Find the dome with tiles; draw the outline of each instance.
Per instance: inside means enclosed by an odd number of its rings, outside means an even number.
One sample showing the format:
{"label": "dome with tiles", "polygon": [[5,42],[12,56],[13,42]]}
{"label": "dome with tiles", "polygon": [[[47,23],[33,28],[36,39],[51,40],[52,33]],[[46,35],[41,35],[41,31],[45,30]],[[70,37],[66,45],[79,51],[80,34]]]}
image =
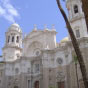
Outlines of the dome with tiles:
{"label": "dome with tiles", "polygon": [[64,43],[66,42],[70,40],[68,39],[70,38],[66,37],[64,38],[59,42]]}

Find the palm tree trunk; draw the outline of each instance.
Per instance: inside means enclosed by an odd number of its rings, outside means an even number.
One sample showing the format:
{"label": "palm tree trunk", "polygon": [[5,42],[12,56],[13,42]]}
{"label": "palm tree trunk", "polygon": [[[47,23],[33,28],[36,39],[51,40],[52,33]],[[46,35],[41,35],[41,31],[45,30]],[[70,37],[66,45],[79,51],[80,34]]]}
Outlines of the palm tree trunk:
{"label": "palm tree trunk", "polygon": [[83,57],[79,48],[77,41],[73,32],[71,26],[65,13],[60,4],[60,0],[56,0],[58,5],[58,7],[60,10],[60,11],[64,18],[68,31],[72,41],[73,46],[77,56],[80,67],[80,68],[82,75],[85,88],[88,88],[88,84],[87,77],[86,68],[84,62]]}
{"label": "palm tree trunk", "polygon": [[88,0],[81,0],[82,2],[82,9],[84,13],[86,23],[87,27],[87,33],[88,31]]}

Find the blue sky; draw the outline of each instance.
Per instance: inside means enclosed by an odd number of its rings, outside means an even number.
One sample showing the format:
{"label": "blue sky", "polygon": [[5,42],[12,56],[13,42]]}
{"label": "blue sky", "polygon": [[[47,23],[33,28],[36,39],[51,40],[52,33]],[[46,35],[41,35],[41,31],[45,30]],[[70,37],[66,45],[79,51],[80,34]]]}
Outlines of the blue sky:
{"label": "blue sky", "polygon": [[[10,25],[15,22],[19,24],[22,29],[23,33],[24,36],[25,32],[27,34],[33,30],[34,24],[36,24],[38,28],[43,30],[45,24],[47,24],[48,29],[49,28],[52,28],[52,24],[54,24],[57,32],[58,32],[57,37],[57,42],[58,42],[62,39],[68,35],[66,28],[66,26],[64,22],[64,20],[57,6],[56,1],[57,0],[0,0],[0,56],[2,53],[2,47],[4,46],[5,40],[5,33]],[[66,12],[67,14],[66,5],[65,7],[66,3],[65,2],[61,2],[61,5],[62,3],[64,9]]]}

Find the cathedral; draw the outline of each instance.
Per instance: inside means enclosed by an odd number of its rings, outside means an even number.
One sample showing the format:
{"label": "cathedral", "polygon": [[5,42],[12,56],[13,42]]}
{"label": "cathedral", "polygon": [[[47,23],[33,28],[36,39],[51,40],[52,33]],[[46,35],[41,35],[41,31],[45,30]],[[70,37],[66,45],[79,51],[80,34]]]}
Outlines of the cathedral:
{"label": "cathedral", "polygon": [[[32,31],[27,36],[26,34],[23,38],[22,34],[23,34],[20,26],[16,23],[13,23],[8,29],[5,34],[6,39],[4,47],[2,49],[2,56],[0,56],[0,58],[4,59],[0,63],[0,88],[84,88],[84,86],[81,73],[79,63],[78,65],[78,61],[76,65],[74,59],[76,55],[75,54],[74,49],[72,45],[71,40],[69,35],[63,39],[58,43],[57,43],[56,39],[56,35],[57,33],[55,28],[49,29],[46,27],[42,30],[37,29],[37,27],[34,27]],[[79,0],[67,0],[66,2],[66,6],[68,10],[68,18],[71,25],[74,33],[76,37],[81,51],[83,56],[87,71],[87,75],[88,73],[88,36],[87,29],[85,21],[84,14],[81,7],[82,5],[81,1]]]}

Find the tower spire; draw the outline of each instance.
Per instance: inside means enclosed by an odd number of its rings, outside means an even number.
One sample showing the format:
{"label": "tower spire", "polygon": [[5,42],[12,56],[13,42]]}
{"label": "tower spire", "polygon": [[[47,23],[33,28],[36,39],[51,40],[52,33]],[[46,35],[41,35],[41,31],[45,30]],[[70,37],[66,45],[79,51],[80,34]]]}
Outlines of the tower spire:
{"label": "tower spire", "polygon": [[34,28],[33,31],[37,31],[37,26],[38,25],[34,24]]}
{"label": "tower spire", "polygon": [[57,31],[55,29],[55,25],[53,23],[52,25],[52,31]]}
{"label": "tower spire", "polygon": [[45,25],[44,23],[44,30],[48,30],[46,23]]}

